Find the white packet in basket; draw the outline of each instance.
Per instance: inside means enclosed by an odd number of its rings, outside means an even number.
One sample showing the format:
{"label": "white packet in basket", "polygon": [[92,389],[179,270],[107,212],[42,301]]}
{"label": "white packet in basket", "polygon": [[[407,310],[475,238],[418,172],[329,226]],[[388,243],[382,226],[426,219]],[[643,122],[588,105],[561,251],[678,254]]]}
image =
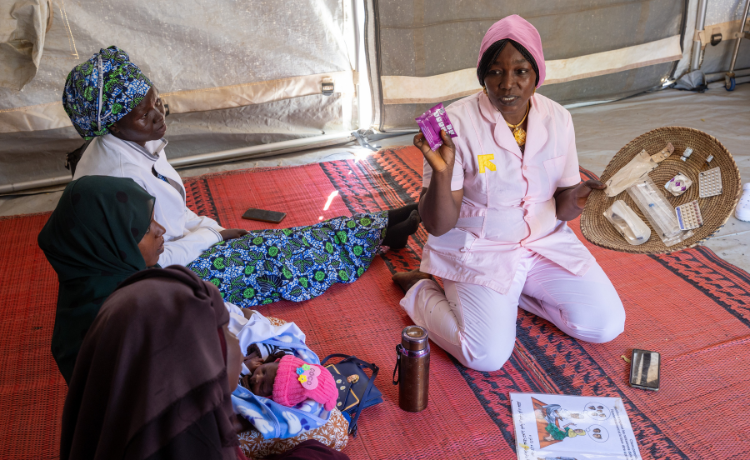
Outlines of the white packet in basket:
{"label": "white packet in basket", "polygon": [[669,142],[666,147],[656,154],[651,156],[644,149],[637,155],[626,165],[622,168],[610,179],[606,182],[607,188],[604,193],[609,197],[614,197],[638,181],[643,176],[656,168],[658,164],[668,157],[674,152],[674,146]]}
{"label": "white packet in basket", "polygon": [[603,213],[607,219],[618,231],[626,240],[630,245],[639,245],[645,243],[651,237],[651,230],[625,202],[621,200],[617,200]]}
{"label": "white packet in basket", "polygon": [[666,246],[672,246],[692,236],[693,231],[682,231],[679,226],[674,207],[668,202],[666,198],[658,188],[650,177],[646,176],[627,189],[627,191],[662,240]]}

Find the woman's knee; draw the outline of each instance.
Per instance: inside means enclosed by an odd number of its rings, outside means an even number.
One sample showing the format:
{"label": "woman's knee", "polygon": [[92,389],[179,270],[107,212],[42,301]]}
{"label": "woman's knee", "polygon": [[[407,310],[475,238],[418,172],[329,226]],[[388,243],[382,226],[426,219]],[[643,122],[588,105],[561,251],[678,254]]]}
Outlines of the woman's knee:
{"label": "woman's knee", "polygon": [[603,313],[594,317],[592,322],[582,327],[571,326],[578,332],[577,338],[593,343],[606,343],[611,341],[618,337],[624,330],[626,316],[624,308],[619,298],[609,300]]}
{"label": "woman's knee", "polygon": [[498,335],[498,336],[489,340],[485,340],[481,348],[468,350],[464,347],[463,359],[459,359],[463,365],[474,370],[482,372],[493,372],[501,369],[511,356],[515,345],[515,336],[507,337]]}
{"label": "woman's knee", "polygon": [[604,324],[602,329],[598,331],[594,338],[590,341],[594,343],[606,343],[612,341],[624,332],[625,319],[624,310],[622,315],[612,318]]}

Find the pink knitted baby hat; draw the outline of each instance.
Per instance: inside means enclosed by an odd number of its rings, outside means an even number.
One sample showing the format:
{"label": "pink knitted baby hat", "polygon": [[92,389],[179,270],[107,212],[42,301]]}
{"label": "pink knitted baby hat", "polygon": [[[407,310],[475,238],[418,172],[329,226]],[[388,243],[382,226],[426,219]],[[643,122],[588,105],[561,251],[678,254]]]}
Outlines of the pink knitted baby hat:
{"label": "pink knitted baby hat", "polygon": [[287,407],[292,407],[309,398],[324,405],[325,410],[331,411],[336,405],[338,393],[333,377],[327,369],[319,365],[307,363],[300,359],[290,355],[285,355],[280,361],[273,387],[272,399],[276,402]]}

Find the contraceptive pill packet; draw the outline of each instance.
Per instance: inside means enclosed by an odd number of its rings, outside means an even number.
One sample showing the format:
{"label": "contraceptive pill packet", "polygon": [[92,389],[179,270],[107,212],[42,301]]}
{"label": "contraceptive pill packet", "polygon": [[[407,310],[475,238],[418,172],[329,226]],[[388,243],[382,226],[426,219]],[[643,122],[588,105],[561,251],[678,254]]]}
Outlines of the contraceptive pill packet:
{"label": "contraceptive pill packet", "polygon": [[445,130],[448,135],[452,138],[458,137],[452,125],[442,103],[440,103],[421,115],[415,119],[420,129],[424,135],[431,149],[435,152],[443,143],[440,134],[440,130]]}

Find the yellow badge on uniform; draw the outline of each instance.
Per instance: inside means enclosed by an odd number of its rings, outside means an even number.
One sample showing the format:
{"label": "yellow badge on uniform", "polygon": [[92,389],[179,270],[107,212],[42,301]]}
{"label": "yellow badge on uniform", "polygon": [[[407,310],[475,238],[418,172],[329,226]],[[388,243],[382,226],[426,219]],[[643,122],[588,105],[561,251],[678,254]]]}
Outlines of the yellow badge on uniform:
{"label": "yellow badge on uniform", "polygon": [[490,161],[494,159],[494,154],[488,154],[484,155],[477,155],[478,160],[479,172],[480,174],[485,173],[485,170],[488,169],[491,171],[496,171],[496,166]]}

